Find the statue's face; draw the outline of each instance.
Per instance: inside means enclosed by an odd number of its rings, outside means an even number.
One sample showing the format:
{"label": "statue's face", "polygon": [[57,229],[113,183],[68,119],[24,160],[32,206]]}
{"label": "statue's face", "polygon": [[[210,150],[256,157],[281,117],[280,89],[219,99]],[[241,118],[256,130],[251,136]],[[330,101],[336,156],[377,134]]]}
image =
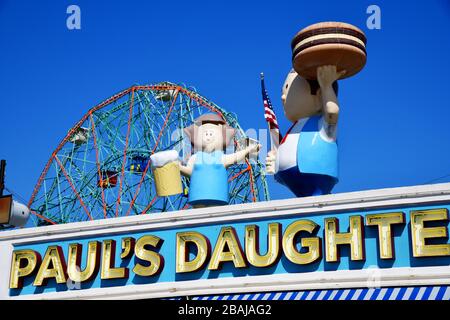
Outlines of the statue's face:
{"label": "statue's face", "polygon": [[316,95],[312,95],[310,86],[307,80],[301,77],[296,72],[292,72],[288,74],[282,89],[282,95],[281,97],[286,118],[293,122],[312,116],[321,112],[320,93],[320,88]]}
{"label": "statue's face", "polygon": [[217,150],[221,150],[223,146],[223,136],[222,131],[223,133],[222,125],[220,124],[206,123],[199,126],[196,135],[196,139],[195,143],[196,147],[204,151],[211,152]]}

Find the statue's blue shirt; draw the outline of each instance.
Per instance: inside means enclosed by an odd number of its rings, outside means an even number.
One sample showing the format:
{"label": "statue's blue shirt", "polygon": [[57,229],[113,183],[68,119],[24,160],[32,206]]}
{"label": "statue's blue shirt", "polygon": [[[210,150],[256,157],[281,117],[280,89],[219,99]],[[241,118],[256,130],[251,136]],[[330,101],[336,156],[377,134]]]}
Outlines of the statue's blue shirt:
{"label": "statue's blue shirt", "polygon": [[222,205],[229,203],[228,180],[227,171],[222,160],[224,153],[221,151],[216,151],[209,153],[200,151],[194,154],[196,158],[195,160],[190,180],[189,193],[188,202],[192,205]]}

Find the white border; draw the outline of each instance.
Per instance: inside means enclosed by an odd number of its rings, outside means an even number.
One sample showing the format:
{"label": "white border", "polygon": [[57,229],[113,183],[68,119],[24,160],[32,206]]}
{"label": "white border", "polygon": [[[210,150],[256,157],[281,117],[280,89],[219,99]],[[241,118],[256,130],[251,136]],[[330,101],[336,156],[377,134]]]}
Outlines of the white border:
{"label": "white border", "polygon": [[[305,273],[298,273],[267,275],[262,276],[230,277],[215,279],[207,279],[187,281],[158,283],[142,285],[131,285],[123,287],[96,288],[76,291],[55,292],[37,295],[24,295],[10,298],[19,300],[38,299],[140,299],[197,295],[204,295],[280,291],[353,288],[366,288],[370,282],[368,282],[374,269],[354,270],[325,271]],[[450,285],[450,267],[418,267],[414,268],[404,268],[376,269],[378,280],[377,284],[381,287],[391,286],[436,285]]]}
{"label": "white border", "polygon": [[[378,209],[383,210],[394,206],[427,205],[450,202],[450,183],[374,190],[303,198],[298,198],[229,206],[188,210],[166,213],[150,214],[143,216],[135,216],[35,228],[6,231],[0,233],[0,270],[9,270],[12,248],[15,245],[62,239],[158,229],[167,227],[174,228],[193,226],[208,223],[226,223],[256,219],[283,217],[295,215],[300,216],[328,212],[332,211],[337,214],[342,211]],[[247,292],[255,291],[260,292],[278,290],[294,290],[336,288],[367,287],[368,270],[353,270],[351,271],[332,271],[274,275],[238,277],[150,284],[146,285],[131,285],[124,287],[102,288],[9,297],[9,272],[0,272],[0,299],[68,299],[72,298],[93,299],[107,299],[148,298],[193,295]],[[450,267],[427,267],[379,269],[378,273],[381,277],[382,286],[430,285],[441,284],[450,284]]]}

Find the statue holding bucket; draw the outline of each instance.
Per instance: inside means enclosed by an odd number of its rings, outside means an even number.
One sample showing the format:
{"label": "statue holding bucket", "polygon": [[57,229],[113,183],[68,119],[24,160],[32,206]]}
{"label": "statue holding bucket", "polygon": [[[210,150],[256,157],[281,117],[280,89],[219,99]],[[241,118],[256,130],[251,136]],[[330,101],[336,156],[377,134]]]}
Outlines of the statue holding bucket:
{"label": "statue holding bucket", "polygon": [[185,129],[185,133],[189,138],[193,147],[194,153],[189,159],[186,165],[180,165],[181,174],[190,177],[190,183],[188,201],[192,206],[197,207],[224,205],[228,204],[229,200],[228,179],[227,168],[233,164],[243,161],[245,157],[252,153],[258,152],[260,148],[260,144],[252,144],[243,149],[232,154],[225,154],[224,151],[231,142],[235,134],[235,130],[227,125],[225,121],[218,114],[206,114],[196,119],[193,125]]}

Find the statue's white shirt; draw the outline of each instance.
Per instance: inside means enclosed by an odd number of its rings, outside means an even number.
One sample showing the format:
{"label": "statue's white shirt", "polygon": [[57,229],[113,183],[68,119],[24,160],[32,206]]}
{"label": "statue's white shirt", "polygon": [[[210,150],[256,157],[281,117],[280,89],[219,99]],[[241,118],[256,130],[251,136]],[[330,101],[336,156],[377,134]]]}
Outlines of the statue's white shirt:
{"label": "statue's white shirt", "polygon": [[[310,118],[304,118],[296,122],[287,133],[285,138],[283,142],[279,146],[276,159],[276,172],[281,171],[287,170],[293,167],[297,167],[297,153],[298,143],[300,136],[302,130],[306,123]],[[329,142],[336,141],[337,127],[336,125],[329,125],[322,116],[319,121],[319,133],[321,138]]]}
{"label": "statue's white shirt", "polygon": [[297,148],[301,130],[306,122],[310,118],[306,118],[298,121],[294,124],[291,130],[287,133],[283,143],[279,145],[277,156],[277,160],[276,171],[283,171],[298,165],[297,164]]}

